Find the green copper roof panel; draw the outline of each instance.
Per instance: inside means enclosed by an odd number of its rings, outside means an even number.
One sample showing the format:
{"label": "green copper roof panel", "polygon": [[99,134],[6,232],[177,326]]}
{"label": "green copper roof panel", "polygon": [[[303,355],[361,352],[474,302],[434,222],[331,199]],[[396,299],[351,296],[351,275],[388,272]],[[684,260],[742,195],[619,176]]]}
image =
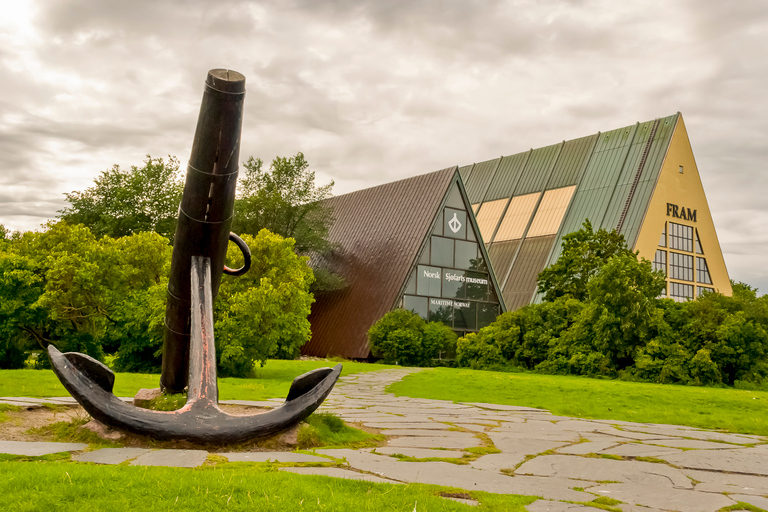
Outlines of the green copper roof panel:
{"label": "green copper roof panel", "polygon": [[577,184],[581,173],[583,171],[596,142],[598,134],[565,142],[561,153],[556,163],[551,176],[547,185],[547,189],[560,188]]}
{"label": "green copper roof panel", "polygon": [[490,201],[507,197],[511,197],[530,155],[531,151],[528,151],[514,155],[503,157],[483,201]]}
{"label": "green copper roof panel", "polygon": [[495,172],[499,159],[495,159],[475,164],[471,172],[471,178],[465,183],[465,187],[470,203],[475,204],[481,202],[491,180]]}
{"label": "green copper roof panel", "polygon": [[459,168],[459,172],[461,177],[464,183],[465,182],[466,183],[470,176],[474,165],[468,165]]}
{"label": "green copper roof panel", "polygon": [[523,173],[514,191],[515,196],[544,191],[549,175],[551,169],[555,159],[559,154],[562,143],[557,144],[533,150],[523,171]]}
{"label": "green copper roof panel", "polygon": [[666,157],[673,132],[677,122],[678,114],[660,119],[659,123],[649,155],[633,197],[621,230],[624,235],[629,246],[634,247],[638,235],[662,166]]}

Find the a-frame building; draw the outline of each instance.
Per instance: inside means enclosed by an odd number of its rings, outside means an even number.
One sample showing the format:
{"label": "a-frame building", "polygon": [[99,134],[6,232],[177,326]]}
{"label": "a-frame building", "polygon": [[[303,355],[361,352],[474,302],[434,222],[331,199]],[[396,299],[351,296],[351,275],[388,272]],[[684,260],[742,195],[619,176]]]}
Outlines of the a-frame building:
{"label": "a-frame building", "polygon": [[316,256],[310,263],[314,266],[321,265],[342,276],[348,284],[343,290],[316,294],[310,317],[313,338],[302,348],[303,355],[334,356],[362,359],[371,356],[366,333],[374,323],[392,309],[400,307],[415,311],[426,320],[443,322],[460,334],[476,331],[492,322],[505,309],[499,298],[499,289],[495,276],[487,263],[488,254],[480,236],[457,166],[439,171],[331,198],[326,201],[333,211],[334,221],[329,231],[329,239],[337,248],[320,262]]}
{"label": "a-frame building", "polygon": [[705,291],[718,291],[727,295],[733,293],[682,115],[678,113],[670,116],[463,167],[460,171],[494,270],[507,308],[513,310],[537,300],[537,275],[560,256],[562,237],[579,229],[588,218],[595,228],[616,229],[625,236],[629,246],[667,274],[666,295],[678,301],[692,299]]}

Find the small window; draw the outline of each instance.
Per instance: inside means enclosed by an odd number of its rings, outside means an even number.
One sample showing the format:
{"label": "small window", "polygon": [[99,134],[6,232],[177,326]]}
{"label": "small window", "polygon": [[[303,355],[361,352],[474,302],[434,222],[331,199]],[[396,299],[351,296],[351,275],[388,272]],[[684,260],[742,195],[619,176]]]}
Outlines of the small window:
{"label": "small window", "polygon": [[669,248],[689,252],[693,252],[693,228],[690,226],[669,222]]}
{"label": "small window", "polygon": [[426,321],[428,317],[428,299],[425,297],[418,297],[407,295],[405,295],[403,299],[403,309],[412,311],[418,315]]}
{"label": "small window", "polygon": [[665,247],[667,246],[666,239],[666,223],[665,223],[660,239],[659,243],[659,247]]}
{"label": "small window", "polygon": [[698,254],[704,254],[703,251],[700,241],[698,233],[698,230],[696,230],[695,245],[695,252]]}
{"label": "small window", "polygon": [[473,270],[477,268],[478,262],[478,248],[477,243],[458,240],[455,243],[455,268]]}
{"label": "small window", "polygon": [[454,267],[454,240],[440,237],[432,236],[431,239],[431,265],[445,267]]}
{"label": "small window", "polygon": [[657,250],[654,258],[653,265],[653,269],[655,270],[664,272],[665,276],[667,275],[667,251],[661,250]]}
{"label": "small window", "polygon": [[679,173],[682,174],[684,173],[684,168],[681,164],[679,167]]}
{"label": "small window", "polygon": [[669,254],[669,276],[673,279],[688,281],[693,281],[693,256],[671,252]]}
{"label": "small window", "polygon": [[417,294],[427,296],[439,297],[441,292],[441,269],[433,267],[419,265],[417,268]]}
{"label": "small window", "polygon": [[670,282],[670,297],[677,302],[684,302],[693,299],[694,286],[685,284],[682,283]]}
{"label": "small window", "polygon": [[705,284],[712,284],[711,278],[705,258],[698,257],[696,258],[697,264],[697,282]]}

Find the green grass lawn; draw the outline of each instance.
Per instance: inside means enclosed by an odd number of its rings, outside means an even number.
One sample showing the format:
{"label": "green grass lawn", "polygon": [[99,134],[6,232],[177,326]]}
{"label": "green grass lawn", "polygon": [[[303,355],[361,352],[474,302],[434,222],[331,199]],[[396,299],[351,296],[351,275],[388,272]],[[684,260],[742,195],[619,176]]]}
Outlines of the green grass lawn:
{"label": "green grass lawn", "polygon": [[768,435],[768,392],[719,388],[667,385],[524,373],[507,373],[461,369],[436,368],[409,375],[387,389],[399,396],[451,400],[459,402],[478,402],[524,406],[548,409],[554,414],[574,417],[683,425],[751,434]]}
{"label": "green grass lawn", "polygon": [[[334,366],[338,363],[331,361],[299,361],[269,360],[266,365],[256,371],[256,378],[251,379],[229,378],[218,379],[220,399],[261,400],[286,396],[295,377],[313,369],[328,366]],[[52,370],[0,370],[0,396],[35,397],[69,396]],[[142,388],[155,388],[159,386],[159,374],[116,373],[114,391],[116,396],[133,396]],[[362,372],[372,371],[396,367],[385,365],[361,363],[344,361],[342,376]]]}
{"label": "green grass lawn", "polygon": [[87,511],[141,510],[146,512],[172,510],[193,511],[295,511],[299,510],[352,511],[498,511],[525,512],[524,506],[534,501],[532,497],[470,493],[482,504],[477,508],[440,498],[438,494],[452,489],[420,484],[398,485],[372,483],[316,476],[302,476],[276,471],[276,467],[266,464],[231,464],[193,469],[125,466],[103,466],[66,462],[10,462],[0,462],[0,492],[3,509],[19,512],[48,510]]}

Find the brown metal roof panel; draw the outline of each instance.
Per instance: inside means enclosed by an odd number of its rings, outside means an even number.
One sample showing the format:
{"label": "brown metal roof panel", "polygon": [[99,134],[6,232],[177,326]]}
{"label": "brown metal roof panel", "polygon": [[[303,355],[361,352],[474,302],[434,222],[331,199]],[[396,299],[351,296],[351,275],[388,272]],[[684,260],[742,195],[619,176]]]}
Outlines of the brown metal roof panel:
{"label": "brown metal roof panel", "polygon": [[548,189],[564,187],[577,184],[581,173],[591,153],[597,138],[597,134],[569,141],[564,144],[562,151],[554,168],[547,186]]}
{"label": "brown metal roof panel", "polygon": [[504,283],[503,282],[509,272],[509,268],[520,244],[521,240],[513,240],[513,241],[494,243],[489,247],[489,257],[496,276],[500,283]]}
{"label": "brown metal roof panel", "polygon": [[552,145],[536,149],[533,149],[513,194],[520,195],[543,191],[546,185],[550,170],[556,157],[559,153],[562,143]]}
{"label": "brown metal roof panel", "polygon": [[512,196],[515,187],[531,152],[527,151],[525,152],[503,157],[500,163],[492,181],[485,195],[484,201],[491,201]]}
{"label": "brown metal roof panel", "polygon": [[556,237],[551,236],[533,238],[524,240],[502,293],[506,302],[508,311],[517,309],[528,304],[536,291],[538,275],[544,268]]}
{"label": "brown metal roof panel", "polygon": [[368,358],[367,329],[393,306],[424,239],[428,235],[436,214],[457,169],[453,167],[448,169],[331,198],[327,202],[333,209],[334,222],[329,231],[329,240],[339,246],[332,254],[324,259],[332,269],[347,279],[348,287],[335,292],[318,294],[310,316],[313,333],[312,339],[302,348],[302,353],[316,356],[337,355],[354,358]]}
{"label": "brown metal roof panel", "polygon": [[470,203],[474,204],[482,201],[488,187],[495,173],[496,168],[499,162],[500,158],[476,163],[471,173],[464,182],[465,187]]}

